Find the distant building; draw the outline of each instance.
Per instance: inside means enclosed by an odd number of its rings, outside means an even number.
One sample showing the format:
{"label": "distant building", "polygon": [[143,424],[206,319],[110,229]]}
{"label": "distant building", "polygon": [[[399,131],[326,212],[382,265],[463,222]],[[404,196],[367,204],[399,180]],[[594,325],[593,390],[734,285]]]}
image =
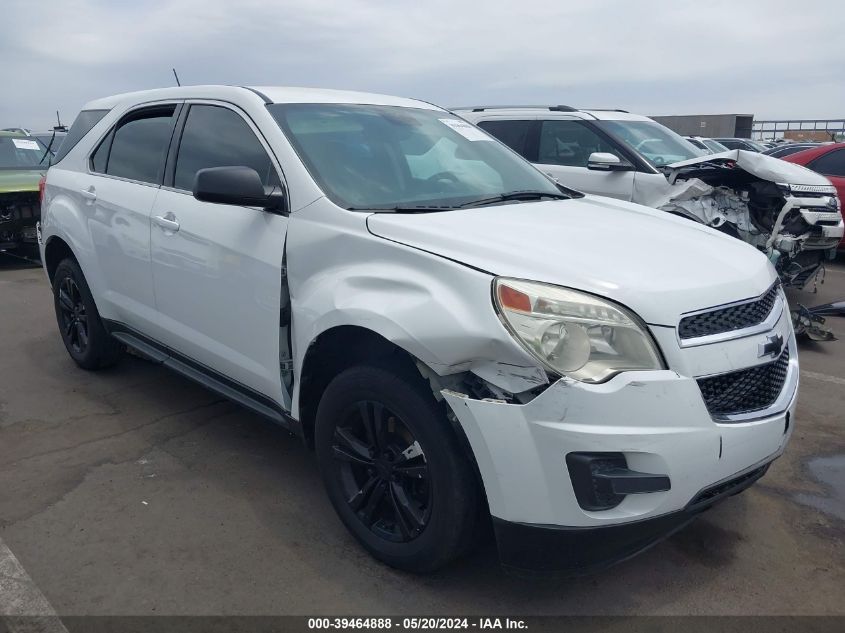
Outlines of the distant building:
{"label": "distant building", "polygon": [[715,138],[719,137],[726,138],[751,138],[754,114],[717,114],[715,115],[687,115],[653,116],[651,118],[676,132],[684,136],[701,136]]}

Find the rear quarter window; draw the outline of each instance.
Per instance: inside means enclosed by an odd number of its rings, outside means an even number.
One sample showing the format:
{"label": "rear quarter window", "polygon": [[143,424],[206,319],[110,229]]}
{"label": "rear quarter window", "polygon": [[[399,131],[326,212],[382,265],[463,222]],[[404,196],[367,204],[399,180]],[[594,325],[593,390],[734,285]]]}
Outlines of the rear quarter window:
{"label": "rear quarter window", "polygon": [[63,139],[55,157],[52,162],[54,164],[60,162],[83,137],[89,133],[92,129],[110,111],[107,109],[99,110],[84,110],[80,112],[71,127],[67,135]]}

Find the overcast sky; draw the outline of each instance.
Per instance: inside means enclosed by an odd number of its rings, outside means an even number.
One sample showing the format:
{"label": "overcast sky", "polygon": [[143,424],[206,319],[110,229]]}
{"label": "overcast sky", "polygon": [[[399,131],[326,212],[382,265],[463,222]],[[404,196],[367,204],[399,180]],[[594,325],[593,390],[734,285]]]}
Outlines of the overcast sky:
{"label": "overcast sky", "polygon": [[758,119],[845,117],[845,13],[839,0],[732,1],[486,0],[477,2],[420,0],[3,0],[0,27],[0,126],[44,128],[53,124],[56,108],[68,124],[87,100],[115,93],[173,85],[172,67],[176,67],[183,84],[290,85],[355,89],[413,97],[449,106],[489,103],[549,103],[588,107],[617,107],[644,114],[751,113]]}

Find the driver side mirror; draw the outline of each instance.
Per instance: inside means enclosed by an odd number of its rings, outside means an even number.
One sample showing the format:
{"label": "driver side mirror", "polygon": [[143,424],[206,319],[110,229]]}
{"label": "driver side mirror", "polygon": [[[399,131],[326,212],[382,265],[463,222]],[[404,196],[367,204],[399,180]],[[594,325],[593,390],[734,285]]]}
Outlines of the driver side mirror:
{"label": "driver side mirror", "polygon": [[285,209],[285,197],[283,191],[278,187],[265,188],[257,171],[249,167],[241,166],[226,166],[201,169],[196,174],[193,187],[193,197],[200,201],[239,206],[259,207],[274,213],[283,213]]}
{"label": "driver side mirror", "polygon": [[593,152],[588,159],[587,168],[591,170],[608,171],[626,171],[633,170],[633,165],[627,161],[620,158],[614,154],[607,152]]}

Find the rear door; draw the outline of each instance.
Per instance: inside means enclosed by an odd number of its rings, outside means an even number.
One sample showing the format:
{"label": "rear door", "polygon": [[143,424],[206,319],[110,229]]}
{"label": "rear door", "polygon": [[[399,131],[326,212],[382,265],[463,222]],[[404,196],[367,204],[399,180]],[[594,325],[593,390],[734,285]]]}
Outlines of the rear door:
{"label": "rear door", "polygon": [[540,121],[524,119],[522,120],[493,120],[481,121],[477,125],[532,163],[537,163],[537,146],[538,132]]}
{"label": "rear door", "polygon": [[165,185],[153,205],[151,242],[153,281],[158,316],[155,337],[200,369],[257,399],[268,398],[289,410],[289,398],[280,376],[280,326],[283,253],[288,220],[286,216],[256,208],[200,202],[192,196],[195,175],[199,169],[226,166],[248,166],[257,170],[266,186],[281,185],[281,173],[275,158],[255,125],[244,112],[229,104],[202,101],[186,104],[168,163]]}
{"label": "rear door", "polygon": [[89,158],[89,174],[81,179],[82,185],[78,193],[90,211],[86,214],[103,286],[99,299],[107,304],[101,311],[120,323],[145,332],[156,320],[150,260],[150,214],[163,177],[166,157],[180,106],[176,103],[164,103],[135,109],[124,115],[99,143]]}

